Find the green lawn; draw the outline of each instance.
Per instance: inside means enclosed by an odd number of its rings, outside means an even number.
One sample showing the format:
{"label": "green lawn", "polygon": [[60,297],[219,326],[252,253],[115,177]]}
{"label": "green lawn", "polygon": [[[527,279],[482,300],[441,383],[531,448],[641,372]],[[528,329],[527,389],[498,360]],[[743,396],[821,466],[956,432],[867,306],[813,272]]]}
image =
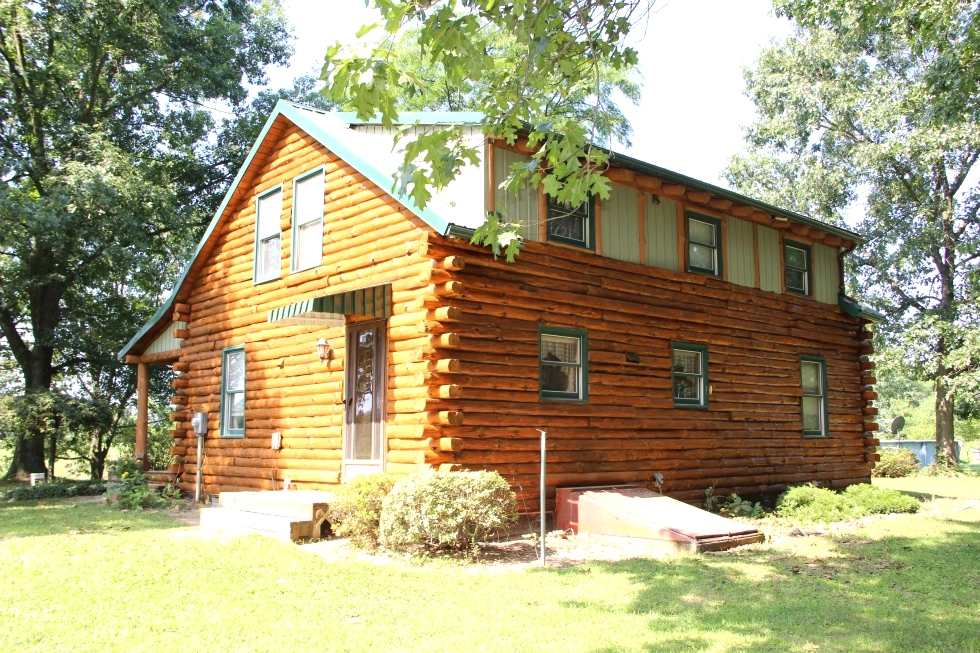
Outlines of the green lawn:
{"label": "green lawn", "polygon": [[481,566],[382,564],[367,561],[329,562],[300,548],[257,536],[207,541],[189,533],[165,514],[122,513],[95,504],[52,502],[35,505],[0,504],[0,635],[0,651],[507,651],[564,651],[590,653],[629,651],[980,651],[980,501],[965,501],[980,498],[980,479],[900,479],[881,483],[921,495],[942,496],[946,510],[877,521],[838,537],[783,538],[773,543],[722,553],[671,559],[586,564],[562,569],[494,569]]}

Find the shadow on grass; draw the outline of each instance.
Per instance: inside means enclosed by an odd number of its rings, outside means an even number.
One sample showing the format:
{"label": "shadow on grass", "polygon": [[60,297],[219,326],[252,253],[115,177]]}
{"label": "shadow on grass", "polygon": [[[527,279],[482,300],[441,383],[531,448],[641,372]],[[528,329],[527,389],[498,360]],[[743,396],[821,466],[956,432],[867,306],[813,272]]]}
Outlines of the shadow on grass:
{"label": "shadow on grass", "polygon": [[81,534],[98,532],[103,533],[181,528],[186,525],[177,522],[166,512],[144,512],[124,511],[95,502],[84,502],[62,499],[0,503],[0,539],[18,538],[62,534]]}
{"label": "shadow on grass", "polygon": [[[735,551],[667,561],[635,560],[594,565],[607,573],[626,575],[640,590],[625,611],[649,616],[649,629],[655,641],[640,650],[841,651],[980,651],[980,523],[946,520],[954,532],[929,539],[891,536],[877,540],[841,539],[829,557],[818,558],[771,551]],[[567,606],[593,610],[597,606],[567,601]],[[600,648],[593,653],[611,653],[616,649]]]}

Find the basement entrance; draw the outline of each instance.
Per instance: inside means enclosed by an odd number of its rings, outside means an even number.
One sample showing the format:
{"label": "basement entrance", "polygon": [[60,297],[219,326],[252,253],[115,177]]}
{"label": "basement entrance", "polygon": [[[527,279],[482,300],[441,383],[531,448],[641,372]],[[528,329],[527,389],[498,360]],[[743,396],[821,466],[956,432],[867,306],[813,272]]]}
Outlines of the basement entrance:
{"label": "basement entrance", "polygon": [[558,488],[556,498],[556,527],[564,530],[570,528],[577,533],[583,533],[651,539],[663,552],[690,552],[720,550],[763,541],[765,536],[752,526],[719,516],[636,485]]}

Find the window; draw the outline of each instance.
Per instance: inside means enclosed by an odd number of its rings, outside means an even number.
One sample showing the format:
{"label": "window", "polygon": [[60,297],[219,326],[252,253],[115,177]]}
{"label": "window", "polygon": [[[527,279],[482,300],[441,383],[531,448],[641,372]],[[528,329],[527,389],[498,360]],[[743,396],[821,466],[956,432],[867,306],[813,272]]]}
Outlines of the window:
{"label": "window", "polygon": [[254,270],[254,282],[258,283],[280,278],[281,240],[280,219],[282,211],[282,190],[281,186],[260,196],[257,201],[256,210],[256,236]]}
{"label": "window", "polygon": [[802,411],[803,431],[804,437],[824,437],[828,436],[827,425],[828,411],[826,373],[826,362],[822,357],[810,356],[801,356]]}
{"label": "window", "polygon": [[672,382],[674,405],[680,407],[708,407],[708,350],[706,346],[681,343],[672,343]]}
{"label": "window", "polygon": [[244,347],[226,348],[223,352],[221,406],[221,437],[244,437],[245,420],[244,416],[245,402],[245,358]]}
{"label": "window", "polygon": [[320,169],[294,181],[293,208],[293,235],[292,268],[294,272],[311,268],[320,264],[322,259],[323,239],[324,185],[323,170]]}
{"label": "window", "polygon": [[547,327],[539,327],[540,351],[540,396],[542,400],[563,400],[586,401],[588,396],[588,373],[587,369],[588,351],[587,335],[585,331]]}
{"label": "window", "polygon": [[594,199],[590,199],[577,207],[572,207],[568,202],[564,203],[548,197],[547,225],[548,241],[594,250]]}
{"label": "window", "polygon": [[721,239],[721,224],[719,220],[702,215],[689,213],[687,219],[688,241],[688,271],[696,272],[718,276],[722,276]]}
{"label": "window", "polygon": [[804,295],[811,295],[811,248],[807,245],[785,240],[784,245],[785,273],[785,282],[787,291]]}

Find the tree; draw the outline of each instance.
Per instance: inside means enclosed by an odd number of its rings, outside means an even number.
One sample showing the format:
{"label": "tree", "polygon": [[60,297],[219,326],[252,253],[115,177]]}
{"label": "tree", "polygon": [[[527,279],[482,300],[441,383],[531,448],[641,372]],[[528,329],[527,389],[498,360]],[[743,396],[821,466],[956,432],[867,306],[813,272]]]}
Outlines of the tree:
{"label": "tree", "polygon": [[[406,0],[377,0],[381,20],[360,30],[358,37],[381,33],[374,46],[345,48],[337,44],[329,48],[321,77],[327,82],[326,97],[352,107],[362,120],[380,114],[383,125],[392,126],[399,108],[442,97],[447,105],[480,109],[484,134],[513,143],[524,130],[535,153],[533,166],[514,166],[506,184],[543,183],[548,195],[578,206],[590,193],[608,198],[608,180],[595,172],[607,166],[608,155],[596,146],[606,141],[618,122],[610,91],[637,62],[636,52],[624,43],[630,29],[647,15],[653,0],[488,0],[425,2]],[[418,137],[406,146],[404,160],[395,181],[423,208],[431,196],[431,190],[445,187],[467,163],[478,162],[477,149],[464,143],[460,127],[445,127]],[[518,251],[517,226],[490,215],[474,239],[492,246],[496,255],[503,248],[511,261]],[[399,40],[399,34],[414,27],[409,38]]]}
{"label": "tree", "polygon": [[[47,393],[60,375],[94,361],[100,365],[113,355],[99,330],[108,315],[102,301],[109,297],[126,297],[129,322],[135,326],[147,316],[213,208],[216,194],[236,162],[208,160],[219,151],[207,145],[215,123],[206,101],[241,106],[248,96],[242,82],[262,83],[266,64],[284,62],[289,52],[284,19],[277,1],[238,0],[192,3],[181,0],[73,0],[32,2],[13,0],[0,8],[0,223],[0,334],[22,377],[24,394]],[[45,471],[43,432],[36,428],[19,436],[9,475]]]}
{"label": "tree", "polygon": [[859,229],[868,240],[855,257],[862,279],[851,288],[887,313],[892,319],[879,336],[886,347],[900,347],[906,365],[934,385],[937,451],[950,465],[955,461],[953,439],[954,400],[957,392],[975,392],[980,361],[980,338],[977,333],[980,244],[980,187],[974,167],[980,154],[980,16],[977,5],[959,0],[775,0],[775,11],[795,23],[795,34],[763,51],[754,70],[746,71],[747,91],[761,118],[746,131],[747,155],[734,157],[727,171],[729,181],[742,191],[832,221],[866,197]]}

